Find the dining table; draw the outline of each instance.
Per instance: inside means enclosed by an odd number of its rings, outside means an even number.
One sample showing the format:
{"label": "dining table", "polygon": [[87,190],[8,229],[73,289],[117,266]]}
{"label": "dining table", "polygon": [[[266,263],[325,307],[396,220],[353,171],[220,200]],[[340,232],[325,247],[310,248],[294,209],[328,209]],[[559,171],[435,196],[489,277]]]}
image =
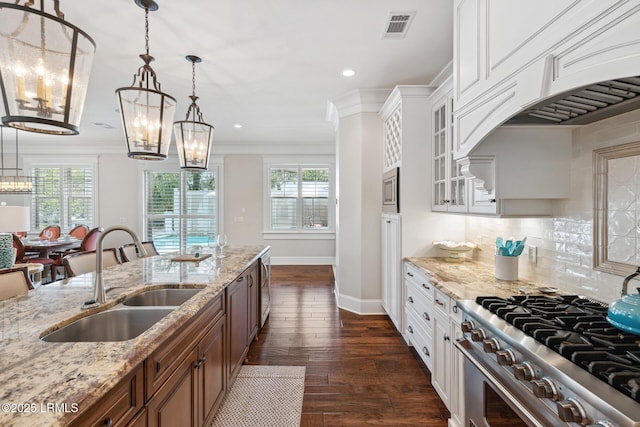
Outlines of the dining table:
{"label": "dining table", "polygon": [[23,244],[26,252],[38,252],[40,258],[48,258],[52,251],[61,251],[69,249],[76,249],[80,247],[82,240],[80,239],[68,239],[64,238],[62,239],[54,239],[50,240],[40,239],[32,239],[26,240]]}

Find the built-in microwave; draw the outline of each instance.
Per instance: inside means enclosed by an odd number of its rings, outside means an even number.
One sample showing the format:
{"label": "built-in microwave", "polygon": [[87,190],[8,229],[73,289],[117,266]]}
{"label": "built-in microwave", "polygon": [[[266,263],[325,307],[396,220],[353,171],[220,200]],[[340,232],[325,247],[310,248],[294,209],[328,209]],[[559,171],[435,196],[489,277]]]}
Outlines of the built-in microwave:
{"label": "built-in microwave", "polygon": [[382,206],[384,212],[400,213],[399,186],[399,167],[396,167],[383,174],[382,191],[382,196],[383,202]]}

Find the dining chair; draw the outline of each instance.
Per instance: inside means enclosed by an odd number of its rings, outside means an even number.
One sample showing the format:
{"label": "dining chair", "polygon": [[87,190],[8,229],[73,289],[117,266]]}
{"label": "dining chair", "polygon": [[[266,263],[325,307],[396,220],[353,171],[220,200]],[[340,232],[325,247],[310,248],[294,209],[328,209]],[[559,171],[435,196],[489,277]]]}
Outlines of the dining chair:
{"label": "dining chair", "polygon": [[19,268],[0,270],[0,300],[5,300],[17,296],[27,294],[29,290],[33,289],[32,283],[29,277],[27,267],[23,267]]}
{"label": "dining chair", "polygon": [[51,281],[55,280],[55,271],[54,260],[50,258],[31,257],[26,255],[24,246],[19,236],[13,233],[13,247],[16,248],[16,263],[31,263],[42,264],[43,268],[48,266],[50,273],[50,277]]}
{"label": "dining chair", "polygon": [[60,238],[61,230],[59,225],[49,225],[42,230],[38,236],[42,239],[51,240]]}
{"label": "dining chair", "polygon": [[[64,256],[62,260],[67,277],[72,277],[82,274],[96,271],[96,250],[91,251],[77,252]],[[106,268],[121,264],[117,256],[117,252],[115,248],[103,249],[103,267]]]}
{"label": "dining chair", "polygon": [[[123,262],[127,262],[132,261],[138,258],[138,252],[136,247],[134,243],[130,243],[119,247],[120,256]],[[159,254],[153,242],[154,241],[146,241],[141,243],[146,251],[147,257],[157,255]]]}
{"label": "dining chair", "polygon": [[62,267],[66,274],[66,268],[64,268],[63,259],[66,256],[74,253],[92,251],[96,250],[98,238],[104,229],[101,227],[95,227],[87,232],[83,238],[79,248],[75,249],[69,249],[65,251],[52,254],[51,257],[56,261],[52,271],[52,280],[56,280],[57,272],[57,267]]}
{"label": "dining chair", "polygon": [[77,239],[82,239],[87,235],[90,230],[88,226],[83,224],[81,224],[76,226],[69,231],[68,235]]}

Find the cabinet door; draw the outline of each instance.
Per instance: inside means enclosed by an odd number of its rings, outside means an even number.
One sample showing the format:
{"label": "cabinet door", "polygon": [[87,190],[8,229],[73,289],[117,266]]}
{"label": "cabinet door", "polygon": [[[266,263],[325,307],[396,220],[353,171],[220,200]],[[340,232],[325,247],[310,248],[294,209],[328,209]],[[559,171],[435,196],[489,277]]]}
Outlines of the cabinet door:
{"label": "cabinet door", "polygon": [[260,326],[260,315],[261,315],[259,307],[260,289],[260,284],[258,280],[258,275],[257,264],[249,269],[247,276],[249,291],[249,330],[248,334],[249,344],[256,336]]}
{"label": "cabinet door", "polygon": [[449,410],[450,407],[450,399],[451,381],[450,377],[451,361],[451,347],[450,328],[448,319],[438,315],[433,316],[434,330],[434,346],[435,356],[433,359],[434,368],[432,372],[432,385]]}
{"label": "cabinet door", "polygon": [[242,274],[235,281],[227,287],[227,317],[229,324],[229,362],[230,370],[229,374],[230,382],[236,376],[245,358],[248,348],[248,282],[246,274]]}
{"label": "cabinet door", "polygon": [[197,364],[198,386],[198,421],[201,426],[207,425],[211,418],[214,414],[225,394],[227,385],[226,380],[226,350],[225,327],[226,323],[224,317],[216,323],[202,340],[198,346],[198,360]]}
{"label": "cabinet door", "polygon": [[432,136],[433,170],[432,183],[433,187],[432,206],[432,211],[466,212],[467,208],[467,179],[462,173],[462,168],[454,159],[452,111],[453,107],[452,91],[450,91],[437,102],[432,112]]}
{"label": "cabinet door", "polygon": [[401,224],[399,215],[383,215],[382,225],[383,255],[383,305],[390,318],[398,330],[402,332],[402,315],[403,311],[402,296],[402,280],[400,276],[401,264]]}
{"label": "cabinet door", "polygon": [[185,426],[197,427],[195,402],[196,384],[195,366],[196,362],[196,352],[192,351],[183,361],[171,376],[160,388],[156,394],[149,403],[147,409],[148,425],[152,427],[161,427]]}

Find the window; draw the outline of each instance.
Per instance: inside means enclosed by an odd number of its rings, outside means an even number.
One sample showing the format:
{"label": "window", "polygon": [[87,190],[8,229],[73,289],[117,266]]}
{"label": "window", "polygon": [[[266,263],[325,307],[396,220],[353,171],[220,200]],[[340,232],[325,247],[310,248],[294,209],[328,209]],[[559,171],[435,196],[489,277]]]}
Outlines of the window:
{"label": "window", "polygon": [[32,197],[31,210],[31,229],[37,232],[48,225],[59,225],[63,231],[67,231],[77,225],[83,224],[92,228],[95,221],[95,203],[97,199],[95,180],[95,166],[91,164],[81,165],[59,166],[54,167],[46,165],[33,164],[30,169],[35,183],[35,190]]}
{"label": "window", "polygon": [[206,245],[214,241],[218,228],[217,168],[204,172],[151,171],[147,169],[144,173],[145,203],[144,207],[145,221],[145,238],[153,241],[159,252],[183,251],[188,247],[198,245]]}
{"label": "window", "polygon": [[333,166],[329,164],[305,164],[295,165],[289,164],[265,163],[265,170],[266,192],[265,227],[267,232],[284,233],[299,232],[297,233],[333,232],[334,226],[334,214],[330,207],[334,205],[333,179],[332,174]]}

